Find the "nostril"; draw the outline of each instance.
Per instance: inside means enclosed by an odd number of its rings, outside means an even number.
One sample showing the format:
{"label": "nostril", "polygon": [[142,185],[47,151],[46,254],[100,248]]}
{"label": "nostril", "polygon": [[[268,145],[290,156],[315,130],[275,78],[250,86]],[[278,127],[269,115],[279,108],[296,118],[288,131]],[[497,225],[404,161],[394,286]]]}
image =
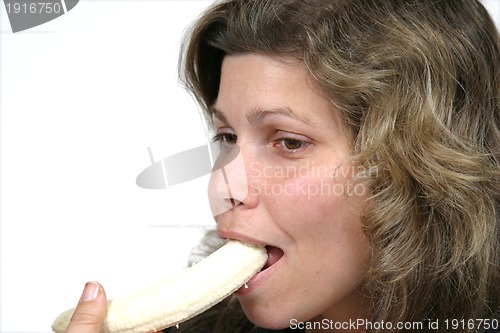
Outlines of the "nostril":
{"label": "nostril", "polygon": [[243,204],[243,202],[233,198],[228,198],[224,200],[226,203],[232,207],[233,207]]}

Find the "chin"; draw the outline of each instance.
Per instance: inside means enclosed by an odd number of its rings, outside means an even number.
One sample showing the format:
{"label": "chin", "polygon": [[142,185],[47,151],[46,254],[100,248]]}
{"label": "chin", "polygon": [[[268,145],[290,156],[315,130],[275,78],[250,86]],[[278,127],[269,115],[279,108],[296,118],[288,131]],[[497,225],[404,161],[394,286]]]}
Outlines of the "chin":
{"label": "chin", "polygon": [[283,314],[279,309],[271,308],[264,306],[245,304],[248,302],[240,302],[243,310],[245,314],[250,321],[257,326],[261,328],[271,329],[275,330],[288,328],[291,324],[291,317]]}

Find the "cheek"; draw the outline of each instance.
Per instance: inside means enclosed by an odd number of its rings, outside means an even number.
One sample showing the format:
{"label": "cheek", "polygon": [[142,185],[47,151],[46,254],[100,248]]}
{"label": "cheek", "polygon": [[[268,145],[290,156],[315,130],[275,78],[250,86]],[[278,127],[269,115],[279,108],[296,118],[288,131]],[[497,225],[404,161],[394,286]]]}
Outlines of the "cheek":
{"label": "cheek", "polygon": [[318,198],[322,196],[327,192],[325,187],[324,180],[312,177],[296,177],[294,178],[273,178],[265,182],[264,191],[265,195],[277,198],[282,196],[286,200],[291,202],[299,200],[304,202],[304,200],[310,201]]}
{"label": "cheek", "polygon": [[[325,288],[332,280],[345,282],[348,287],[350,281],[355,284],[364,273],[371,255],[370,245],[363,231],[360,217],[362,209],[363,196],[348,194],[348,181],[343,183],[322,178],[301,178],[295,180],[297,195],[289,197],[288,210],[288,225],[283,225],[294,237],[297,253],[301,257],[298,261],[305,269],[305,278],[309,278],[308,273],[315,273],[319,276],[325,277]],[[309,192],[304,193],[301,189],[309,188]]]}
{"label": "cheek", "polygon": [[298,212],[302,215],[322,215],[331,211],[337,206],[345,203],[347,198],[345,185],[329,178],[305,176],[288,179],[274,179],[272,182],[268,182],[265,187],[266,196],[270,197],[274,201],[281,206],[281,209],[286,208]]}
{"label": "cheek", "polygon": [[355,244],[359,244],[361,249],[366,249],[367,241],[362,229],[360,214],[362,210],[362,203],[366,195],[357,195],[348,181],[339,182],[331,178],[319,177],[299,177],[282,182],[279,188],[276,182],[272,186],[275,190],[282,189],[283,194],[275,193],[269,197],[276,222],[283,228],[295,236],[297,243],[301,243],[305,246],[313,244],[315,248],[323,250],[332,246],[346,248],[350,248]]}

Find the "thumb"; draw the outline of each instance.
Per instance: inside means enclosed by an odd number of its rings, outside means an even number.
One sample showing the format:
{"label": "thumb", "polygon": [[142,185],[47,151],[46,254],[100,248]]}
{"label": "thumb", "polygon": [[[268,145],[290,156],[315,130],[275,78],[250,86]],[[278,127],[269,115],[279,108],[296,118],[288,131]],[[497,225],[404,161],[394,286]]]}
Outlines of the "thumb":
{"label": "thumb", "polygon": [[67,328],[66,333],[99,333],[103,324],[106,315],[107,305],[106,296],[103,287],[96,282],[88,282],[85,287],[78,304]]}

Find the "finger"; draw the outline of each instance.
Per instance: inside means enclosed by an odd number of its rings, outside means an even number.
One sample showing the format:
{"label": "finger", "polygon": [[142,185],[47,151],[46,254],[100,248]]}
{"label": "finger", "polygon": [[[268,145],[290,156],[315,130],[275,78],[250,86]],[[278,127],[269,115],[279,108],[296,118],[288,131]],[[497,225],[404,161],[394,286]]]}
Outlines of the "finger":
{"label": "finger", "polygon": [[85,286],[83,293],[67,328],[66,333],[99,333],[101,329],[106,313],[107,305],[105,292],[101,285],[95,282],[88,282]]}

